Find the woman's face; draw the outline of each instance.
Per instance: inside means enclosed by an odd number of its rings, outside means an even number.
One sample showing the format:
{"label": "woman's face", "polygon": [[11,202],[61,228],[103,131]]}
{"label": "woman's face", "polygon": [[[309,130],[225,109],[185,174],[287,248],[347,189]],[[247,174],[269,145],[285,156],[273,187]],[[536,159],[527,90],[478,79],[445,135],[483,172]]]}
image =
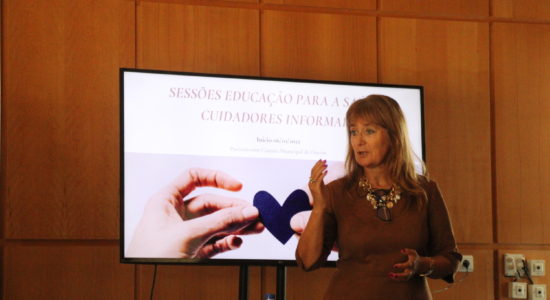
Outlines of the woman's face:
{"label": "woman's face", "polygon": [[351,122],[349,127],[350,133],[350,138],[351,146],[354,152],[355,161],[364,168],[374,168],[379,166],[383,163],[390,146],[390,140],[386,129],[378,125],[363,118],[357,118]]}

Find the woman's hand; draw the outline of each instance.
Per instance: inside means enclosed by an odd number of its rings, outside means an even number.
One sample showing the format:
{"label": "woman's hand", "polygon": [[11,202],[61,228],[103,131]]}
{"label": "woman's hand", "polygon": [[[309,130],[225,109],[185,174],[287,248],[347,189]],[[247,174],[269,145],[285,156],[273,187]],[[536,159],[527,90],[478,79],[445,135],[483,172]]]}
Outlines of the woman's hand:
{"label": "woman's hand", "polygon": [[[308,187],[304,189],[308,195],[310,203],[313,207],[323,207],[326,203],[323,194],[325,187],[325,182],[331,182],[341,177],[345,176],[345,168],[343,163],[334,163],[330,165],[331,171],[330,176],[328,173],[328,165],[325,160],[319,160],[314,165],[311,170],[310,178],[308,183]],[[290,223],[291,227],[296,233],[298,237],[302,234],[309,220],[312,210],[307,211],[303,211],[296,214],[291,218]]]}
{"label": "woman's hand", "polygon": [[326,160],[318,160],[312,168],[308,186],[312,195],[313,199],[313,207],[319,207],[324,208],[326,205],[326,201],[323,194],[325,186],[324,179],[327,173],[327,167]]}
{"label": "woman's hand", "polygon": [[[416,250],[412,249],[402,249],[401,253],[407,256],[407,260],[402,263],[396,263],[393,267],[396,271],[401,270],[401,272],[392,272],[388,274],[391,279],[398,281],[406,281],[413,277],[418,272],[422,264],[422,270],[428,271],[430,267],[429,262],[425,262],[425,260],[430,258],[425,257],[421,257]],[[423,268],[427,264],[427,268]]]}
{"label": "woman's hand", "polygon": [[[343,162],[332,163],[330,167],[331,169],[330,175],[328,172],[328,166],[325,160],[318,160],[312,168],[311,173],[310,181],[306,190],[308,194],[312,206],[322,209],[326,202],[324,196],[325,182],[329,183],[341,177],[345,176],[345,168]],[[290,223],[291,227],[295,232],[299,239],[305,229],[309,221],[312,211],[303,211],[296,214],[291,218]],[[335,242],[332,251],[339,251]]]}

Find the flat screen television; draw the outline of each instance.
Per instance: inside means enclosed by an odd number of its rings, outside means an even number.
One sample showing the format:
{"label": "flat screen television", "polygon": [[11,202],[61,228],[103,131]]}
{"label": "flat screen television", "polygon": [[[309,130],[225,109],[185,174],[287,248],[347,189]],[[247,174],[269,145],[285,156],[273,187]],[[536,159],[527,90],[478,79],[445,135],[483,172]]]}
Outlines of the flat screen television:
{"label": "flat screen television", "polygon": [[[289,232],[288,215],[293,210],[284,210],[286,201],[290,202],[293,198],[309,199],[307,186],[311,168],[318,159],[326,159],[328,166],[327,183],[344,175],[344,162],[347,150],[346,110],[353,101],[374,94],[388,95],[398,101],[405,115],[414,152],[420,159],[424,159],[423,124],[423,89],[419,86],[393,85],[255,77],[173,72],[133,69],[120,69],[121,137],[121,234],[120,245],[121,261],[125,263],[158,263],[294,265],[298,236]],[[205,258],[168,256],[150,251],[161,243],[161,238],[140,244],[129,249],[139,223],[149,209],[148,202],[156,193],[180,175],[196,168],[224,173],[239,181],[243,186],[236,192],[213,187],[198,187],[189,193],[185,192],[180,197],[186,200],[205,195],[229,198],[254,204],[258,201],[266,201],[260,213],[262,219],[272,226],[260,233],[240,236],[242,243],[239,248]],[[328,266],[337,261],[337,252],[332,252],[328,258]],[[156,226],[141,226],[147,230]],[[309,210],[303,206],[296,211]],[[159,233],[149,233],[158,238]]]}

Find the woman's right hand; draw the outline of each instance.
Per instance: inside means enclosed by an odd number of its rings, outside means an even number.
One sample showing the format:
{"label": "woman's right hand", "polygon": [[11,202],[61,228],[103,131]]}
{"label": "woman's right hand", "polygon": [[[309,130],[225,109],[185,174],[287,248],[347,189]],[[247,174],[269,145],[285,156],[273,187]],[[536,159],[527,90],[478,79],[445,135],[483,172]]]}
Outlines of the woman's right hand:
{"label": "woman's right hand", "polygon": [[[308,186],[309,191],[307,191],[310,197],[310,201],[313,207],[317,209],[325,209],[327,204],[325,196],[325,181],[330,182],[339,178],[345,176],[345,168],[343,163],[337,163],[331,164],[331,174],[328,176],[328,168],[326,160],[318,160],[311,170],[310,180]],[[305,229],[308,223],[312,213],[311,209],[310,211],[303,211],[296,214],[291,218],[290,223],[291,227],[295,232],[299,238]],[[338,251],[337,247],[335,242],[332,251]]]}
{"label": "woman's right hand", "polygon": [[326,201],[324,198],[324,190],[325,188],[324,179],[328,171],[327,168],[326,160],[318,160],[311,169],[311,173],[308,186],[310,190],[313,200],[313,206],[322,208],[326,205]]}
{"label": "woman's right hand", "polygon": [[[323,191],[325,187],[324,181],[325,177],[328,172],[326,160],[318,160],[314,165],[311,170],[308,186],[309,191],[307,191],[309,196],[310,204],[314,207],[323,209],[326,204],[326,201],[323,196]],[[295,231],[298,236],[300,236],[304,230],[309,220],[311,214],[311,210],[307,211],[303,211],[296,214],[291,218],[290,222],[291,228]]]}

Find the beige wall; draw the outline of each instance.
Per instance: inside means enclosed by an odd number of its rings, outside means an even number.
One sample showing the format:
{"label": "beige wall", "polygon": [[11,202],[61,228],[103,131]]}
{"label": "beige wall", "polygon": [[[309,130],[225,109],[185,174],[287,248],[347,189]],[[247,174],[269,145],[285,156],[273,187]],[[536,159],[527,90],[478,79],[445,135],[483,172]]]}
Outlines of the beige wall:
{"label": "beige wall", "polygon": [[[2,0],[2,76],[1,219],[2,292],[5,299],[147,299],[151,284],[152,266],[123,265],[118,262],[119,212],[118,68],[125,67],[276,77],[424,85],[427,164],[446,197],[462,253],[474,255],[476,269],[466,280],[442,293],[435,294],[435,299],[504,299],[507,279],[502,276],[502,253],[523,253],[529,259],[550,259],[550,102],[550,2],[543,0],[266,0],[223,1],[191,0],[137,1],[133,0]],[[158,266],[156,299],[237,299],[239,267]],[[311,298],[321,294],[334,269],[323,269],[309,274],[289,267],[287,293],[288,300]],[[273,267],[250,267],[249,299],[261,299],[262,293],[275,291],[275,272]],[[446,287],[440,282],[431,282],[433,291]],[[535,280],[550,285],[549,275]]]}

